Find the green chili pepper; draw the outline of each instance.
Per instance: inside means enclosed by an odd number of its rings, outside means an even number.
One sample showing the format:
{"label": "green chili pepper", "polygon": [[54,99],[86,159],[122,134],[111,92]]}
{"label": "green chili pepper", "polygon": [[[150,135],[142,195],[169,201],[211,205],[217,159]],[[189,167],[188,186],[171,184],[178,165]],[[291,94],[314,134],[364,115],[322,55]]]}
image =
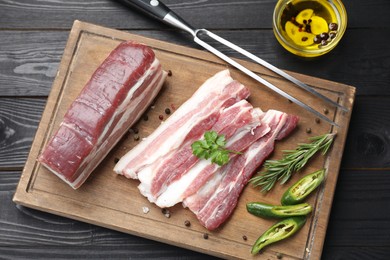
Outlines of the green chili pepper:
{"label": "green chili pepper", "polygon": [[282,218],[296,216],[304,216],[308,214],[312,211],[312,207],[308,203],[304,203],[295,205],[287,206],[279,206],[273,205],[257,202],[249,202],[246,206],[248,212],[254,215],[259,217],[270,218]]}
{"label": "green chili pepper", "polygon": [[271,244],[289,237],[295,233],[304,225],[306,221],[306,217],[302,216],[298,216],[296,217],[286,218],[272,226],[259,237],[256,241],[252,248],[251,253],[256,254],[267,245]]}
{"label": "green chili pepper", "polygon": [[291,205],[300,203],[314,190],[321,184],[325,177],[325,169],[323,169],[312,173],[304,177],[299,180],[288,189],[283,195],[281,199],[281,204],[284,205]]}

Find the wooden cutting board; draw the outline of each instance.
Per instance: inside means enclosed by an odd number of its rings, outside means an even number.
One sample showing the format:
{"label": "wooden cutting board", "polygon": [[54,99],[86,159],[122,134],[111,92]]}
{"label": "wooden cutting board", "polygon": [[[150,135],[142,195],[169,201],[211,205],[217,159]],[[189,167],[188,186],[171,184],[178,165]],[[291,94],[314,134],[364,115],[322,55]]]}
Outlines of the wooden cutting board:
{"label": "wooden cutting board", "polygon": [[[209,53],[90,24],[75,21],[56,77],[27,161],[13,200],[19,204],[55,214],[113,229],[224,258],[245,259],[257,258],[274,259],[279,252],[284,255],[283,259],[316,259],[320,258],[347,133],[351,112],[346,113],[329,106],[258,65],[242,61],[245,66],[320,111],[328,110],[327,116],[335,120],[341,127],[335,128],[324,122],[319,122],[313,115],[269,90],[242,73],[230,67]],[[158,207],[149,203],[137,190],[138,181],[116,175],[113,171],[115,161],[140,142],[134,138],[134,133],[127,133],[80,189],[74,190],[37,163],[36,158],[61,121],[68,107],[78,94],[96,68],[119,43],[125,40],[132,40],[146,44],[153,48],[164,69],[171,72],[153,106],[145,112],[149,120],[141,119],[136,126],[140,138],[148,136],[161,122],[159,116],[168,117],[164,112],[167,107],[173,110],[186,101],[204,81],[219,71],[229,68],[233,77],[249,87],[252,94],[248,101],[264,110],[275,109],[298,115],[300,119],[298,127],[286,140],[277,142],[275,151],[270,157],[276,159],[281,158],[282,150],[295,148],[298,143],[307,142],[309,137],[331,132],[337,132],[337,136],[331,150],[326,157],[321,155],[315,157],[304,171],[296,174],[289,183],[290,185],[305,174],[324,167],[328,168],[326,181],[308,200],[314,209],[303,229],[293,237],[284,241],[270,246],[261,255],[251,256],[250,250],[257,237],[276,221],[257,218],[246,212],[245,204],[255,200],[279,205],[281,195],[288,187],[279,185],[269,193],[263,194],[250,185],[245,188],[239,200],[238,205],[231,217],[218,229],[211,232],[202,227],[192,213],[180,205],[170,208],[170,218],[166,217]],[[327,96],[352,110],[355,93],[355,88],[346,85],[294,73],[290,73]],[[151,210],[147,213],[143,213],[143,206]],[[188,220],[192,224],[188,227],[183,223]],[[204,234],[208,234],[208,239],[204,239]]]}

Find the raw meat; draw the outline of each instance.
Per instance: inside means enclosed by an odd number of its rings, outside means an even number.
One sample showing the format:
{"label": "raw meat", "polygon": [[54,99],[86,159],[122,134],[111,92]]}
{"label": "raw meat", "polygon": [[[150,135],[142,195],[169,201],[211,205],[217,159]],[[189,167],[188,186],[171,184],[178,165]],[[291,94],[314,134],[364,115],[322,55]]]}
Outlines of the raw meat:
{"label": "raw meat", "polygon": [[[129,178],[139,179],[140,183],[138,187],[141,193],[151,202],[162,208],[170,207],[181,202],[190,209],[207,229],[212,230],[220,225],[232,214],[242,190],[252,175],[274,148],[274,142],[287,136],[297,125],[298,118],[279,111],[270,110],[265,113],[258,108],[254,108],[246,99],[249,95],[248,89],[230,77],[229,71],[225,70],[218,73],[206,81],[191,97],[148,137],[120,159],[113,170]],[[229,163],[221,167],[206,160],[197,158],[192,152],[191,144],[202,138],[205,132],[211,130],[215,131],[219,134],[223,134],[227,140],[226,149],[242,152],[242,154],[231,153]]]}
{"label": "raw meat", "polygon": [[80,187],[94,169],[107,154],[122,136],[140,116],[156,96],[161,88],[166,76],[152,49],[144,45],[129,41],[119,44],[96,70],[86,85],[67,111],[57,131],[43,150],[38,159],[43,165],[75,189]]}
{"label": "raw meat", "polygon": [[208,230],[213,230],[222,224],[231,214],[236,206],[240,194],[244,187],[255,171],[263,162],[268,155],[273,151],[275,140],[279,140],[287,136],[296,126],[298,121],[298,117],[274,110],[268,110],[265,115],[262,122],[272,128],[270,132],[253,143],[242,155],[234,157],[229,163],[218,170],[209,181],[194,194],[188,197],[183,201],[183,205],[189,208],[197,217],[201,224],[205,226]]}
{"label": "raw meat", "polygon": [[[189,169],[186,169],[186,173],[180,176],[180,178],[175,178],[174,182],[169,183],[169,184],[155,202],[160,207],[169,207],[181,202],[185,198],[195,193],[208,182],[210,177],[221,168],[216,164],[211,164],[209,160],[197,160],[196,164]],[[254,142],[261,137],[268,133],[271,129],[265,124],[261,124],[261,119],[263,112],[258,109],[252,109],[252,120],[236,130],[235,134],[230,136],[226,145],[226,149],[242,152]],[[237,154],[230,154],[230,159],[237,156]]]}
{"label": "raw meat", "polygon": [[[162,159],[178,149],[182,144],[194,139],[198,139],[215,124],[222,110],[249,96],[249,90],[240,83],[232,79],[228,70],[224,70],[216,74],[210,78],[183,104],[161,125],[149,136],[119,160],[114,169],[116,173],[124,175],[129,178],[138,179],[138,172]],[[147,177],[152,178],[153,176]]]}
{"label": "raw meat", "polygon": [[[170,207],[182,201],[182,199],[197,191],[219,167],[217,164],[212,164],[206,160],[199,160],[196,156],[192,154],[191,143],[184,145],[183,149],[188,151],[186,155],[186,161],[181,165],[176,165],[171,163],[175,158],[179,159],[178,153],[174,153],[169,160],[162,162],[159,166],[160,172],[156,173],[150,184],[150,180],[139,177],[141,182],[139,186],[141,193],[151,201],[156,203],[160,207]],[[260,119],[263,113],[260,109],[253,109],[248,102],[243,100],[235,105],[226,109],[226,112],[221,114],[220,120],[212,128],[220,134],[224,134],[228,141],[225,148],[240,152],[246,149],[252,143],[269,131],[269,126],[261,124]],[[251,107],[250,111],[246,111],[242,108],[239,114],[234,115],[231,111],[243,106],[239,104],[245,103]],[[226,125],[219,132],[220,121]],[[231,154],[232,158],[236,154]],[[230,118],[229,122],[226,117]],[[148,189],[150,185],[152,189]]]}

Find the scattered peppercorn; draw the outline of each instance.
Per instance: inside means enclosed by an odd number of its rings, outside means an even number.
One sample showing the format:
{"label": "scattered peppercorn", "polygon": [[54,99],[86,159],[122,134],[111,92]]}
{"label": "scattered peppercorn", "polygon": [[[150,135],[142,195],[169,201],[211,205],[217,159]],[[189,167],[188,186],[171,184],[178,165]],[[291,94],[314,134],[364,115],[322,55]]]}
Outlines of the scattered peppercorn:
{"label": "scattered peppercorn", "polygon": [[189,220],[185,220],[184,224],[186,227],[190,227],[191,225],[190,221]]}
{"label": "scattered peppercorn", "polygon": [[138,134],[135,134],[133,139],[136,141],[138,141],[140,138]]}
{"label": "scattered peppercorn", "polygon": [[166,107],[165,112],[168,116],[171,112],[172,111],[168,108],[167,109]]}
{"label": "scattered peppercorn", "polygon": [[115,157],[117,158],[114,158],[114,162],[115,164],[119,162],[119,158]]}
{"label": "scattered peppercorn", "polygon": [[277,257],[277,259],[282,259],[283,258],[283,254],[278,252],[276,255]]}
{"label": "scattered peppercorn", "polygon": [[319,118],[316,118],[315,121],[316,123],[320,123],[321,122]]}
{"label": "scattered peppercorn", "polygon": [[210,236],[206,233],[204,233],[203,236],[204,239],[208,239],[209,237]]}
{"label": "scattered peppercorn", "polygon": [[336,36],[336,32],[331,32],[329,33],[330,39],[334,39]]}
{"label": "scattered peppercorn", "polygon": [[148,115],[144,115],[143,118],[144,121],[148,121],[149,117],[148,119]]}
{"label": "scattered peppercorn", "polygon": [[322,40],[321,43],[322,46],[326,46],[328,42],[326,40]]}
{"label": "scattered peppercorn", "polygon": [[132,131],[136,134],[140,133],[139,132],[139,130],[138,129],[134,127],[133,129],[132,127]]}
{"label": "scattered peppercorn", "polygon": [[327,114],[329,113],[329,110],[326,108],[324,108],[323,111],[326,115]]}
{"label": "scattered peppercorn", "polygon": [[306,128],[306,133],[311,133],[311,128]]}
{"label": "scattered peppercorn", "polygon": [[172,71],[170,70],[168,70],[168,72],[167,76],[172,76]]}
{"label": "scattered peppercorn", "polygon": [[163,213],[165,217],[170,218],[170,212],[167,208],[163,208],[162,210],[162,214]]}
{"label": "scattered peppercorn", "polygon": [[338,24],[337,23],[333,23],[333,22],[329,24],[329,29],[332,31],[336,31],[338,28]]}
{"label": "scattered peppercorn", "polygon": [[244,236],[242,237],[244,241],[247,241],[247,236],[246,235],[242,235]]}
{"label": "scattered peppercorn", "polygon": [[308,37],[302,37],[302,39],[301,39],[303,42],[308,40]]}
{"label": "scattered peppercorn", "polygon": [[159,115],[159,119],[162,120],[164,119],[163,115]]}

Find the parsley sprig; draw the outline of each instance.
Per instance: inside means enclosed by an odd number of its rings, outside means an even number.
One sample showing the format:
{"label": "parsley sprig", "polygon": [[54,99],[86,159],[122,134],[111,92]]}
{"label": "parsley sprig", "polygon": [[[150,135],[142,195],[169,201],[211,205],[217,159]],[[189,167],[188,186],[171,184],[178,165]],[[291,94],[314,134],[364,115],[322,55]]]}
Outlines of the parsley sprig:
{"label": "parsley sprig", "polygon": [[315,154],[319,151],[322,151],[322,154],[325,155],[329,149],[334,139],[335,133],[330,133],[310,138],[311,143],[303,143],[299,144],[295,150],[285,150],[283,158],[279,160],[267,160],[264,164],[265,171],[261,172],[258,176],[252,178],[250,181],[254,186],[261,186],[264,193],[271,190],[278,180],[282,184],[286,183],[289,180],[293,173],[298,171],[304,167],[309,160]]}
{"label": "parsley sprig", "polygon": [[204,135],[204,139],[193,142],[191,146],[193,154],[199,158],[209,160],[207,159],[211,159],[211,162],[220,165],[218,166],[223,166],[229,162],[229,153],[241,154],[240,152],[226,149],[225,147],[226,143],[225,135],[219,135],[214,131],[207,131]]}

